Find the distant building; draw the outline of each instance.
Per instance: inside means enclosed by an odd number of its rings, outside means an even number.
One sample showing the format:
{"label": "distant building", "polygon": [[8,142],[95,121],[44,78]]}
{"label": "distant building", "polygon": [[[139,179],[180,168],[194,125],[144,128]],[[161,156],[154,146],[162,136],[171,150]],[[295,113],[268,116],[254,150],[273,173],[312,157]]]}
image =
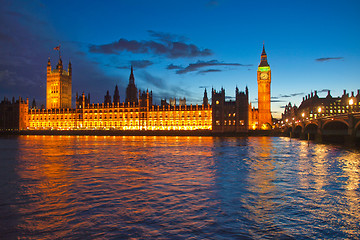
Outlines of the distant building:
{"label": "distant building", "polygon": [[291,103],[285,106],[284,114],[283,112],[282,116],[282,120],[285,122],[297,120],[304,120],[302,119],[311,120],[316,119],[322,117],[333,116],[355,112],[360,112],[360,90],[357,91],[356,97],[352,91],[350,96],[345,89],[342,97],[332,97],[329,89],[327,96],[323,98],[320,98],[317,93],[317,91],[312,92],[304,97],[299,107],[296,107],[296,105],[291,105]]}
{"label": "distant building", "polygon": [[76,93],[76,99],[75,97],[76,103],[76,108],[85,108],[83,107],[90,104],[90,94],[89,92],[87,97],[83,92],[82,96],[78,96],[78,93]]}
{"label": "distant building", "polygon": [[176,107],[176,98],[170,98],[169,101],[170,106],[174,107],[175,105]]}
{"label": "distant building", "polygon": [[0,130],[22,130],[27,128],[28,124],[27,120],[27,116],[29,105],[29,103],[28,98],[25,102],[20,96],[19,99],[15,101],[15,98],[11,101],[5,98],[0,103]]}
{"label": "distant building", "polygon": [[186,98],[185,97],[183,98],[179,98],[179,106],[186,106]]}
{"label": "distant building", "polygon": [[235,101],[225,101],[225,90],[222,88],[218,93],[213,88],[212,93],[212,128],[213,132],[247,132],[249,128],[249,124],[248,122],[249,118],[248,113],[249,113],[248,108],[248,89],[246,88],[245,92],[239,92],[238,88],[236,88],[235,95]]}
{"label": "distant building", "polygon": [[166,100],[167,99],[161,99],[161,107],[168,106],[169,105]]}

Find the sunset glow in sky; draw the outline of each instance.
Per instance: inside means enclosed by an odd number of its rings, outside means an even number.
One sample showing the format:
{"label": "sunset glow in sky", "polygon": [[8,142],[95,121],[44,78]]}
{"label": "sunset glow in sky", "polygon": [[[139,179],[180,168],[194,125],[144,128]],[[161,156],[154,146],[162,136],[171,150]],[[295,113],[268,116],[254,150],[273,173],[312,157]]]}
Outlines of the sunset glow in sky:
{"label": "sunset glow in sky", "polygon": [[135,82],[139,90],[153,90],[155,104],[160,104],[160,98],[186,97],[188,104],[201,104],[204,90],[225,88],[228,99],[234,98],[236,85],[243,91],[247,85],[250,93],[250,100],[256,107],[257,91],[256,73],[264,41],[272,74],[272,109],[274,117],[279,117],[283,111],[282,107],[289,102],[299,105],[303,96],[317,89],[320,96],[325,96],[327,89],[331,90],[332,96],[340,96],[344,90],[355,91],[360,88],[360,1],[235,1],[230,0],[166,1],[125,0],[121,1],[27,1],[2,1],[0,11],[0,99],[22,96],[31,100],[35,98],[38,103],[45,103],[46,75],[47,60],[49,56],[54,68],[58,60],[58,52],[52,49],[61,43],[61,54],[65,67],[71,59],[73,70],[73,99],[76,92],[91,93],[91,102],[102,102],[107,89],[113,94],[115,85],[119,84],[121,101],[125,100],[125,92],[130,72],[130,65],[134,66]]}

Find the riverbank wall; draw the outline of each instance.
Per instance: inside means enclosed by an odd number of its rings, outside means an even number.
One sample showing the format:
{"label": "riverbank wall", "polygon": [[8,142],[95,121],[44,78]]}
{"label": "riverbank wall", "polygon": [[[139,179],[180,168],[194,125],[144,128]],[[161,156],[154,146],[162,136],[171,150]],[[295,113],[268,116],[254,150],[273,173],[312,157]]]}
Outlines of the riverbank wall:
{"label": "riverbank wall", "polygon": [[128,131],[116,130],[23,130],[17,131],[0,131],[0,135],[54,135],[87,136],[205,136],[228,137],[255,136],[284,136],[283,132],[275,131],[265,131],[253,130],[246,132],[230,132],[222,133],[214,132],[210,130],[195,130],[189,131],[183,130],[179,131],[173,130],[167,131],[163,130],[159,131],[134,131],[126,130]]}

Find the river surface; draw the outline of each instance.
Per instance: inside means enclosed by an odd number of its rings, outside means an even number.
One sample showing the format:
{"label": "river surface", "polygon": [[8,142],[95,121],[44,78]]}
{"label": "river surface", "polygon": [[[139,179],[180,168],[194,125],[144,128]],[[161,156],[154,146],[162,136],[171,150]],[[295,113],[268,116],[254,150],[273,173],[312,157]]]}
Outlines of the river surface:
{"label": "river surface", "polygon": [[20,136],[0,138],[0,239],[288,239],[359,239],[360,229],[360,151],[331,145],[314,144],[292,139],[277,137],[222,138],[208,137],[148,137],[59,136]]}

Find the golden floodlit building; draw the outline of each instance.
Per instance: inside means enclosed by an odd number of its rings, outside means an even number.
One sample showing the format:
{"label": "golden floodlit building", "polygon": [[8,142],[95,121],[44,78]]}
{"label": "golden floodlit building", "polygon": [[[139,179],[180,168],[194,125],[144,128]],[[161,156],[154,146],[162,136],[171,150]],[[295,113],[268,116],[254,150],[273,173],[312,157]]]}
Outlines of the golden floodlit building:
{"label": "golden floodlit building", "polygon": [[[113,102],[108,91],[104,103],[90,104],[90,95],[85,96],[84,92],[81,96],[76,95],[76,108],[60,108],[58,104],[67,103],[67,95],[58,90],[63,84],[64,79],[62,73],[70,78],[64,80],[71,84],[71,65],[69,63],[69,72],[62,70],[61,59],[60,59],[56,69],[51,72],[50,59],[48,63],[48,71],[52,74],[57,74],[51,76],[51,81],[48,81],[51,91],[47,91],[47,106],[52,106],[45,109],[30,109],[27,115],[28,125],[28,129],[33,130],[48,130],[52,129],[65,130],[79,129],[88,130],[94,130],[98,129],[107,130],[212,130],[212,114],[211,107],[206,99],[206,104],[198,105],[172,105],[168,104],[156,105],[152,105],[152,92],[146,91],[137,91],[132,67],[127,88],[125,102],[121,103],[117,85],[116,85]],[[57,71],[62,72],[59,75]]]}
{"label": "golden floodlit building", "polygon": [[[152,91],[139,91],[135,84],[134,72],[132,66],[126,93],[125,99],[122,103],[117,85],[112,99],[108,90],[104,98],[104,102],[95,104],[90,102],[90,94],[76,95],[75,109],[71,107],[72,87],[72,69],[70,61],[66,72],[63,67],[61,56],[55,69],[52,69],[50,59],[48,60],[47,69],[46,108],[37,109],[28,107],[28,99],[26,102],[20,99],[21,113],[14,117],[19,119],[18,130],[125,130],[151,131],[164,130],[172,131],[193,130],[208,130],[216,133],[237,132],[246,132],[250,129],[271,129],[270,89],[271,79],[271,73],[264,47],[258,69],[258,79],[259,109],[253,108],[249,102],[249,95],[247,87],[244,92],[235,89],[235,100],[225,100],[225,89],[218,91],[212,89],[210,102],[205,88],[202,105],[186,105],[186,98],[181,99],[177,105],[175,99],[170,99],[170,104],[163,100],[160,105],[153,104],[153,96]],[[1,109],[8,109],[9,102],[0,103],[0,123],[4,119],[1,129],[7,129],[8,119],[3,117],[6,111]]]}

